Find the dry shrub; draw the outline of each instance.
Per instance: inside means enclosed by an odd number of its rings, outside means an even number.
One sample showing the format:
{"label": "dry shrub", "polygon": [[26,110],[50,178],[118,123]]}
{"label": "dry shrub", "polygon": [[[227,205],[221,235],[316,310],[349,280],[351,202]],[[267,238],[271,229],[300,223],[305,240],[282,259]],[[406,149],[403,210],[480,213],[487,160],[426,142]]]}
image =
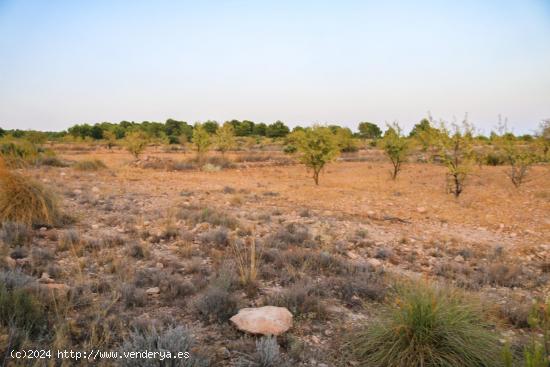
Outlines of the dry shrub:
{"label": "dry shrub", "polygon": [[74,168],[78,170],[85,171],[96,171],[98,170],[107,168],[107,167],[104,162],[98,159],[94,159],[96,160],[86,160],[80,161],[74,164]]}
{"label": "dry shrub", "polygon": [[62,223],[64,218],[58,207],[57,198],[49,191],[39,183],[33,180],[14,172],[9,171],[2,160],[0,160],[0,222],[9,221],[17,222],[29,225],[58,225]]}

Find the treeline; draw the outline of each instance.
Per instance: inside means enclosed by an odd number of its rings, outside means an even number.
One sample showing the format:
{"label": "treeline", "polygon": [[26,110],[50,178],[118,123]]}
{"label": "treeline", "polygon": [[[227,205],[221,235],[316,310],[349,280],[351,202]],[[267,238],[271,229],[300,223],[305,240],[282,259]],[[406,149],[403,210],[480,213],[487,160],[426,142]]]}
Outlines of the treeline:
{"label": "treeline", "polygon": [[[0,127],[0,137],[8,135],[14,138],[23,138],[37,143],[60,140],[67,138],[85,141],[123,139],[128,133],[138,131],[144,133],[148,138],[164,140],[170,144],[180,144],[183,138],[191,142],[194,127],[198,124],[193,125],[183,121],[168,119],[165,123],[144,121],[140,123],[127,121],[122,121],[118,123],[105,122],[93,124],[76,124],[64,131],[58,132],[14,129],[10,130],[5,130]],[[253,137],[284,138],[294,131],[303,131],[307,127],[297,126],[291,129],[281,120],[270,124],[258,123],[248,120],[231,120],[221,124],[216,121],[209,120],[200,124],[209,134],[214,135],[221,126],[228,124],[233,127],[234,135],[238,137]],[[354,138],[369,139],[377,139],[383,136],[383,129],[375,123],[369,122],[360,122],[355,132],[348,128],[333,124],[327,126],[335,135],[341,130],[347,135]],[[417,137],[422,132],[434,127],[428,119],[423,119],[414,126],[408,137]],[[534,140],[535,136],[528,134],[517,136],[508,132],[515,139],[526,141]],[[492,131],[489,136],[477,135],[476,139],[488,141],[498,134]]]}

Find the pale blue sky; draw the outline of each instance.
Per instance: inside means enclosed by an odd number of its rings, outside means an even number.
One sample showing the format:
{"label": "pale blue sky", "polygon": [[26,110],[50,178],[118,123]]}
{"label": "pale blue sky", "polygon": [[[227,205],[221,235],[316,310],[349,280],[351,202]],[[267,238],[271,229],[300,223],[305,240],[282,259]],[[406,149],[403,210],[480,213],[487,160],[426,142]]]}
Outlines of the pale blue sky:
{"label": "pale blue sky", "polygon": [[550,118],[550,0],[381,1],[116,1],[0,0],[0,128],[59,130],[76,123],[129,120],[163,121],[170,117],[187,121],[243,119],[269,123],[279,119],[289,124],[336,123],[355,128],[360,120],[382,124],[396,120],[408,129],[430,111],[435,118],[461,119],[467,111],[472,122],[487,133],[497,123],[498,113],[508,117],[509,125],[518,133],[531,133],[543,118]]}

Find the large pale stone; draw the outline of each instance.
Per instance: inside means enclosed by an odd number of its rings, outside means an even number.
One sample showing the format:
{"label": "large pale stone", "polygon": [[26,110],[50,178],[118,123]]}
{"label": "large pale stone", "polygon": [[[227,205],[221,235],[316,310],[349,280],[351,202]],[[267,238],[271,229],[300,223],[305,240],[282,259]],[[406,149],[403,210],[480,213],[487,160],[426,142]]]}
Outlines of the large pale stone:
{"label": "large pale stone", "polygon": [[271,335],[279,335],[285,332],[292,327],[293,317],[289,310],[283,307],[267,306],[256,308],[246,308],[239,310],[238,314],[231,317],[230,321],[240,330],[254,334]]}

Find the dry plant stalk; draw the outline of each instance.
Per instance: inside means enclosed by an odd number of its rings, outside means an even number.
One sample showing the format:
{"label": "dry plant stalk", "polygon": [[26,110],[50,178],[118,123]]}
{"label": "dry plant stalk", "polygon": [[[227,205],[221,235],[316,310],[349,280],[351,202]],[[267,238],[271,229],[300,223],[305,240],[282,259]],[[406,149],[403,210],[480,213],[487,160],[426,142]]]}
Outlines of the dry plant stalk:
{"label": "dry plant stalk", "polygon": [[259,264],[262,252],[257,250],[255,238],[250,237],[245,240],[244,246],[239,245],[236,241],[231,241],[231,248],[236,261],[240,280],[242,285],[247,285],[255,283],[257,278]]}

